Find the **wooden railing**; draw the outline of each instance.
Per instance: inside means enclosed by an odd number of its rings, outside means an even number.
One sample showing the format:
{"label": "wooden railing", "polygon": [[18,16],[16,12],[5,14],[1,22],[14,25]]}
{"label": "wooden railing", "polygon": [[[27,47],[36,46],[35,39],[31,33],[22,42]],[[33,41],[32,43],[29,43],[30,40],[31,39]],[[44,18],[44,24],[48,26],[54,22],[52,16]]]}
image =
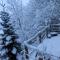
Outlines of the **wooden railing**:
{"label": "wooden railing", "polygon": [[[27,41],[24,41],[24,46],[26,47],[24,49],[25,50],[25,58],[26,58],[26,60],[29,60],[29,52],[28,51],[30,49],[36,50],[36,53],[38,50],[37,47],[31,45],[36,41],[38,41],[40,44],[48,35],[50,32],[58,32],[59,33],[60,32],[60,24],[52,24],[52,25],[46,26],[40,31],[36,34],[31,39],[28,39]],[[57,58],[60,59],[59,57],[56,57]],[[57,29],[56,28],[57,28]],[[54,57],[55,57],[55,56]]]}
{"label": "wooden railing", "polygon": [[43,39],[47,37],[49,32],[49,26],[45,26],[43,29],[36,34],[30,39],[29,39],[26,41],[25,42],[29,44],[31,44],[35,42],[35,41],[39,41],[40,43],[44,40]]}
{"label": "wooden railing", "polygon": [[50,31],[52,32],[56,32],[60,33],[60,24],[51,24],[50,27]]}
{"label": "wooden railing", "polygon": [[36,47],[35,47],[29,44],[35,43],[33,42],[38,41],[40,44],[43,40],[43,39],[47,37],[48,35],[49,26],[45,26],[43,29],[36,34],[35,33],[35,37],[34,35],[31,39],[29,39],[26,41],[24,41],[24,48],[25,52],[24,50],[25,54],[24,52],[25,56],[25,60],[28,60],[29,58],[29,54],[28,50],[30,49],[37,50]]}

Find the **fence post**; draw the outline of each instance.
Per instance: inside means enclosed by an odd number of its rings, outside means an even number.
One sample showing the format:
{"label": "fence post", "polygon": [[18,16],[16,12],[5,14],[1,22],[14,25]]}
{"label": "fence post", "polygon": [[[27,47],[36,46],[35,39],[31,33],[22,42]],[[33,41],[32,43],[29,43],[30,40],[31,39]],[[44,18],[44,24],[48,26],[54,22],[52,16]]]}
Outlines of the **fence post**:
{"label": "fence post", "polygon": [[49,30],[47,26],[46,31],[46,37],[48,37]]}
{"label": "fence post", "polygon": [[48,38],[48,34],[50,33],[50,27],[51,29],[50,24],[46,29],[46,35]]}
{"label": "fence post", "polygon": [[39,38],[39,42],[41,43],[42,42],[41,35],[40,33]]}

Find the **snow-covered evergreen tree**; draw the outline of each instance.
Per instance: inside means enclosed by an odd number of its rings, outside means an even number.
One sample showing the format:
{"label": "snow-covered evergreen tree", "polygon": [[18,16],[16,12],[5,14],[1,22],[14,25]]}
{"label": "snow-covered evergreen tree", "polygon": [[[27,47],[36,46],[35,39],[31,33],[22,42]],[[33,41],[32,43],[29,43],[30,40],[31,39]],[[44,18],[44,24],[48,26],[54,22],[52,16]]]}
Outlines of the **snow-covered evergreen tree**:
{"label": "snow-covered evergreen tree", "polygon": [[17,53],[21,51],[20,46],[19,48],[20,44],[16,42],[16,40],[18,37],[14,30],[14,28],[13,28],[11,23],[10,22],[10,18],[9,13],[2,11],[1,14],[1,22],[2,20],[1,25],[3,28],[0,29],[0,33],[1,31],[0,36],[0,47],[1,45],[0,50],[0,60],[17,60],[16,55],[17,57]]}

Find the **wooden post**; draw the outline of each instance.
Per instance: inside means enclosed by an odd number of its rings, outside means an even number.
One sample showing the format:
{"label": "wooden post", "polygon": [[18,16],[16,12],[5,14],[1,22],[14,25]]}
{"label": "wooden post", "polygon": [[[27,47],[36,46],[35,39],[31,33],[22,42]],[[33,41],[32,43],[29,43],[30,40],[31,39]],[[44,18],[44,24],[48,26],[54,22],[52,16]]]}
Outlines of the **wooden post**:
{"label": "wooden post", "polygon": [[42,40],[41,42],[42,38],[41,40],[41,33],[39,36],[39,41],[41,44]]}
{"label": "wooden post", "polygon": [[48,37],[49,29],[49,27],[47,27],[46,30],[46,37]]}

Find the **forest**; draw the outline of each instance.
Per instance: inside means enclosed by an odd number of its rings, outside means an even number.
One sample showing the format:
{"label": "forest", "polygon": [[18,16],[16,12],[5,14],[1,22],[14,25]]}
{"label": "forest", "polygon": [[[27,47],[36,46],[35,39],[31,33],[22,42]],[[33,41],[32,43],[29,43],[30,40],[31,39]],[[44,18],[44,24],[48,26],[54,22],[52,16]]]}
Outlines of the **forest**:
{"label": "forest", "polygon": [[59,48],[60,42],[60,0],[0,0],[0,60],[60,60],[60,46]]}

